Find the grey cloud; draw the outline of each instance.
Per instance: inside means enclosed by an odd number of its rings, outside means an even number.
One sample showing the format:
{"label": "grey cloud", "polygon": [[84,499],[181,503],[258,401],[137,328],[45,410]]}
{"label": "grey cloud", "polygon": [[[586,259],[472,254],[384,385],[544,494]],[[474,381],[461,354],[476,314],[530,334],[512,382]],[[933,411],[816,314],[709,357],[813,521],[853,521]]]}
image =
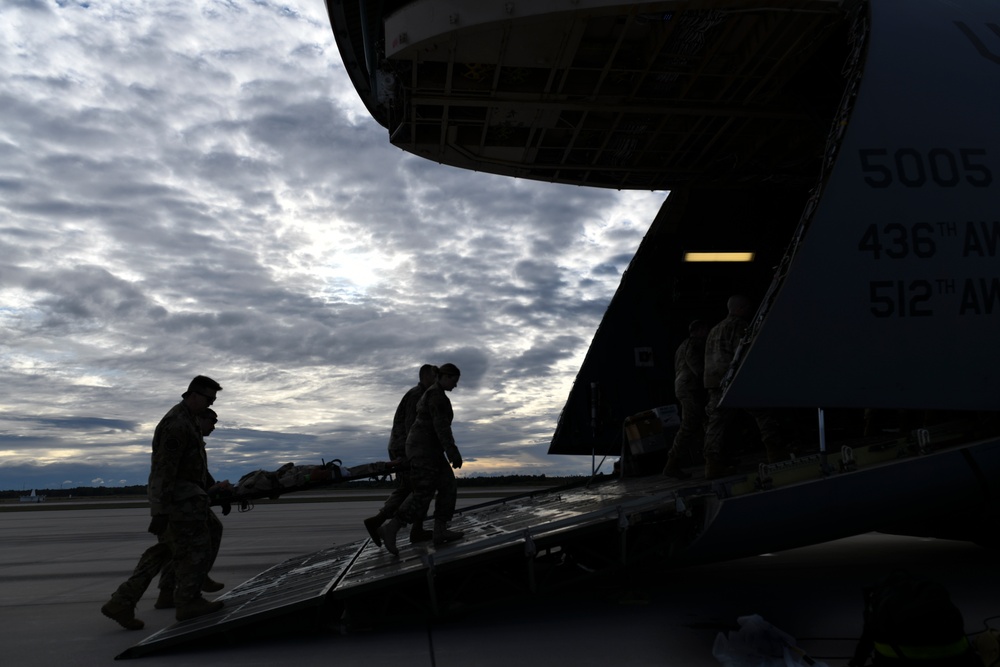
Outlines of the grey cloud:
{"label": "grey cloud", "polygon": [[614,275],[620,275],[621,272],[614,263],[605,263],[593,267],[591,270],[591,275],[603,275],[607,276]]}
{"label": "grey cloud", "polygon": [[68,320],[89,320],[97,318],[117,319],[127,317],[145,308],[147,304],[143,294],[128,282],[119,279],[99,267],[84,266],[70,271],[62,271],[49,278],[32,281],[31,287],[53,293],[53,297],[41,297],[37,303],[50,314],[44,326],[55,326]]}
{"label": "grey cloud", "polygon": [[108,419],[92,417],[64,417],[62,418],[39,418],[31,420],[42,426],[49,426],[74,432],[87,431],[102,433],[112,431],[121,431],[132,432],[137,430],[138,422],[116,419]]}
{"label": "grey cloud", "polygon": [[[27,448],[47,446],[51,446],[53,442],[51,438],[36,435],[6,434],[0,433],[0,445],[6,448]],[[30,423],[30,419],[20,419],[16,421],[26,422]]]}
{"label": "grey cloud", "polygon": [[[40,12],[41,13],[50,13],[51,11],[48,3],[43,0],[9,0],[9,4],[12,6],[27,10]],[[60,2],[58,3],[61,5],[64,3]]]}
{"label": "grey cloud", "polygon": [[579,337],[567,335],[561,335],[547,339],[540,336],[536,338],[532,347],[511,362],[512,372],[516,375],[530,375],[548,372],[556,362],[571,357],[582,342]]}
{"label": "grey cloud", "polygon": [[447,363],[454,363],[461,372],[460,382],[464,388],[477,389],[483,386],[488,374],[491,360],[490,354],[482,349],[464,346],[466,347],[448,348],[434,352],[438,360],[432,363],[438,366]]}
{"label": "grey cloud", "polygon": [[614,255],[609,258],[609,262],[621,268],[618,272],[620,275],[624,269],[631,261],[634,255],[633,251],[628,253],[621,253]]}

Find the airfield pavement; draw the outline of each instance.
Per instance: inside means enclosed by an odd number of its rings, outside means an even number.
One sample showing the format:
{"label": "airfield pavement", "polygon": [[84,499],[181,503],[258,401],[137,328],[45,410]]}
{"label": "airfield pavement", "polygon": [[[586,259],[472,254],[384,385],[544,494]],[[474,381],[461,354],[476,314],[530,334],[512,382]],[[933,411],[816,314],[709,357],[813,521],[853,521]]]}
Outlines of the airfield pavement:
{"label": "airfield pavement", "polygon": [[[213,666],[333,665],[458,667],[527,664],[607,667],[611,665],[700,667],[720,664],[711,654],[718,633],[734,628],[738,617],[755,613],[796,638],[808,654],[832,667],[846,665],[861,629],[861,588],[899,566],[945,585],[962,611],[968,634],[982,630],[984,619],[1000,615],[1000,560],[995,552],[962,542],[867,534],[818,546],[671,571],[665,583],[618,596],[603,594],[491,607],[455,618],[419,620],[401,627],[354,632],[316,631],[234,642],[221,635],[217,641],[185,645],[130,660],[144,666],[201,664]],[[0,510],[0,653],[4,665],[81,666],[110,664],[116,655],[173,622],[172,612],[152,609],[156,591],[150,589],[136,612],[147,628],[128,632],[100,614],[100,608],[152,539],[146,532],[147,510],[108,503],[103,509]],[[382,504],[376,499],[341,502],[278,503],[223,517],[226,532],[213,576],[231,587],[288,558],[367,537],[361,522]],[[460,508],[483,501],[460,499]]]}

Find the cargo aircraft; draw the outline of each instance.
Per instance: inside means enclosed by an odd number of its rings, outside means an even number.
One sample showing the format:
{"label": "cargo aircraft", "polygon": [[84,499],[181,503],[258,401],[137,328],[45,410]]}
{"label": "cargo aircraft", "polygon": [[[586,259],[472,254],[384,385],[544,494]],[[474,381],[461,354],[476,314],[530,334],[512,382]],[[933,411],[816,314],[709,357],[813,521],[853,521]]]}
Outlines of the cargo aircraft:
{"label": "cargo aircraft", "polygon": [[[644,566],[662,576],[673,565],[719,561],[818,543],[871,531],[971,540],[991,548],[1000,545],[1000,196],[1000,5],[993,0],[530,0],[327,0],[331,27],[359,97],[394,146],[439,163],[514,177],[589,187],[670,192],[621,280],[576,379],[551,441],[550,455],[619,456],[620,476],[467,509],[454,522],[466,538],[440,548],[403,545],[398,559],[368,540],[293,558],[226,592],[223,612],[162,630],[118,657],[131,657],[272,616],[320,605],[339,618],[383,619],[388,609],[438,611],[567,583]],[[789,460],[762,462],[753,428],[739,422],[726,443],[743,462],[730,475],[706,480],[693,452],[686,481],[660,475],[675,419],[672,356],[692,319],[722,320],[728,296],[738,293],[760,299],[726,380],[723,407],[774,410],[796,448]]]}
{"label": "cargo aircraft", "polygon": [[[731,370],[723,406],[774,409],[801,456],[776,465],[752,466],[727,484],[715,483],[684,556],[695,559],[736,557],[879,529],[997,543],[1000,509],[998,425],[1000,354],[1000,6],[988,0],[688,0],[657,2],[600,0],[326,0],[334,35],[357,92],[393,145],[431,161],[508,176],[589,187],[670,191],[606,311],[554,432],[550,455],[633,455],[632,471],[656,471],[663,458],[634,445],[646,435],[670,441],[670,418],[643,426],[641,417],[672,403],[673,352],[693,319],[721,320],[729,294],[746,293],[760,303]],[[755,462],[753,428],[732,434],[731,446]],[[622,432],[631,417],[637,433]]]}

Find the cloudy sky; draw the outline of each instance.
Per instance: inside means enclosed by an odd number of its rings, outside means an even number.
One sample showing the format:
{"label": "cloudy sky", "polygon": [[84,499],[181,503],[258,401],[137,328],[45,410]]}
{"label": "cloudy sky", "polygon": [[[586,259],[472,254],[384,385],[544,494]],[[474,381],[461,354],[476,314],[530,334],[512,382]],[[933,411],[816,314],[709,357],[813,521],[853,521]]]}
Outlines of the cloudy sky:
{"label": "cloudy sky", "polygon": [[152,429],[197,373],[220,381],[219,428],[209,440],[211,469],[218,478],[235,478],[250,470],[339,458],[348,466],[384,458],[393,411],[422,363],[454,362],[464,371],[453,398],[456,438],[466,462],[461,475],[589,473],[590,458],[546,456],[548,444],[582,358],[624,270],[666,194],[619,192],[545,184],[467,172],[427,162],[389,146],[387,132],[367,114],[344,71],[322,0],[272,4],[265,0],[186,0],[179,2],[0,0],[0,440],[0,490],[146,483]]}

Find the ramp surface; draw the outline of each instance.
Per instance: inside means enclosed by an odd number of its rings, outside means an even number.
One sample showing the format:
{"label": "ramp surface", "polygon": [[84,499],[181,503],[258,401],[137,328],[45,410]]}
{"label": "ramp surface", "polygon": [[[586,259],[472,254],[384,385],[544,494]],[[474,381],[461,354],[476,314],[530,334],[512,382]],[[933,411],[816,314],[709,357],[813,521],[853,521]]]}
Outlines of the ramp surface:
{"label": "ramp surface", "polygon": [[356,559],[365,542],[360,542],[331,548],[287,560],[265,571],[218,598],[225,601],[225,607],[218,612],[187,621],[179,622],[154,634],[118,655],[116,659],[135,657],[197,639],[323,604],[329,591],[335,586]]}
{"label": "ramp surface", "polygon": [[[557,553],[567,543],[596,540],[604,544],[591,550],[596,555],[610,545],[609,561],[620,555],[620,544],[606,535],[620,535],[645,514],[675,514],[681,485],[659,476],[648,478],[607,480],[585,487],[544,491],[463,509],[451,524],[453,529],[466,532],[463,540],[436,548],[429,543],[412,545],[401,531],[397,558],[368,540],[337,546],[285,561],[238,586],[219,598],[227,603],[219,612],[169,626],[120,654],[117,658],[132,658],[239,627],[331,603],[336,610],[359,603],[380,605],[378,593],[409,596],[411,608],[437,613],[441,595],[452,596],[448,575],[505,567],[507,561],[528,565],[522,572],[524,580],[514,585],[531,592],[539,584],[531,564],[540,553]],[[485,588],[479,585],[474,595],[481,597]]]}
{"label": "ramp surface", "polygon": [[956,446],[942,433],[917,439],[870,440],[828,455],[811,454],[707,482],[697,474],[683,482],[657,475],[635,478],[600,478],[585,486],[546,490],[466,508],[456,515],[451,528],[465,532],[464,539],[437,548],[428,543],[410,544],[404,531],[398,536],[399,557],[367,540],[336,546],[286,561],[250,579],[220,598],[227,604],[220,612],[165,628],[117,656],[133,657],[243,626],[316,608],[315,617],[351,629],[458,613],[503,600],[545,593],[603,576],[615,577],[618,588],[632,588],[631,578],[651,564],[661,575],[665,567],[722,560],[819,543],[855,533],[903,524],[905,534],[936,535],[942,525],[951,526],[948,539],[995,539],[996,479],[1000,471],[1000,439],[994,437]]}

